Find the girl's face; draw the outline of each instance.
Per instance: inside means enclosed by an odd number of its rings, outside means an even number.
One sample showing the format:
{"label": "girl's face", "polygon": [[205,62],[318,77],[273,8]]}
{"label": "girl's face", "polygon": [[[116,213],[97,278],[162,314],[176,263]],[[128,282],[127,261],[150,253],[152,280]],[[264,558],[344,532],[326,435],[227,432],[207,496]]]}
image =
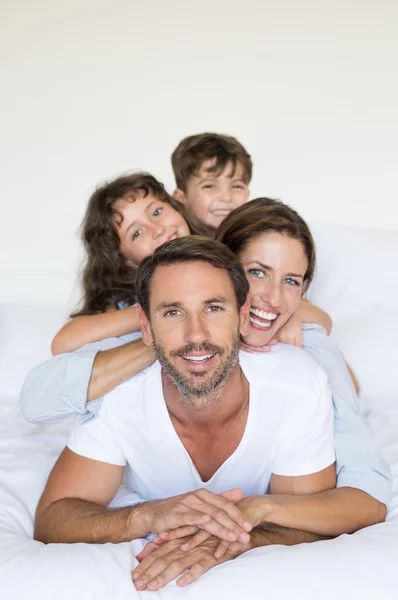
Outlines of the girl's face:
{"label": "girl's face", "polygon": [[120,250],[126,258],[128,264],[132,266],[138,266],[146,256],[153,254],[157,247],[172,239],[183,237],[190,234],[188,226],[182,215],[171,206],[149,193],[145,196],[142,192],[134,200],[120,199],[115,202],[114,208],[118,210],[123,218],[121,222],[115,218],[115,225],[120,243]]}
{"label": "girl's face", "polygon": [[239,256],[241,262],[244,267],[250,286],[250,332],[244,341],[250,346],[264,346],[274,337],[276,333],[288,320],[298,307],[301,297],[304,278],[308,265],[308,261],[301,242],[284,234],[276,232],[261,233],[252,239]]}

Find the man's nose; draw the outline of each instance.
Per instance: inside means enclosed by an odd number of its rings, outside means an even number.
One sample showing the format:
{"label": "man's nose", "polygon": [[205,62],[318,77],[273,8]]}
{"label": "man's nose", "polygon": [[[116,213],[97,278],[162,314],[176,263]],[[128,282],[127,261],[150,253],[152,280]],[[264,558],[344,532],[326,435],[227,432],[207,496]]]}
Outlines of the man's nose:
{"label": "man's nose", "polygon": [[208,328],[204,319],[202,315],[190,315],[186,322],[186,329],[185,336],[187,342],[196,343],[198,344],[208,340],[209,333]]}

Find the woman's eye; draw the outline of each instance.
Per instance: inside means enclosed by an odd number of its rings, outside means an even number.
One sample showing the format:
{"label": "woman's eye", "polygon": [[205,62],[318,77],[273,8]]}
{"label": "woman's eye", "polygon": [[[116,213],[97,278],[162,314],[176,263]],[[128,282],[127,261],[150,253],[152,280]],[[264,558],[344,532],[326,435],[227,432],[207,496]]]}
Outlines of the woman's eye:
{"label": "woman's eye", "polygon": [[142,234],[142,230],[138,230],[134,232],[132,236],[132,241],[134,241]]}
{"label": "woman's eye", "polygon": [[285,281],[288,285],[299,286],[301,285],[300,282],[297,281],[291,278],[286,278]]}
{"label": "woman's eye", "polygon": [[154,210],[156,211],[153,212],[153,216],[156,217],[157,217],[162,213],[163,209],[163,207],[160,207]]}
{"label": "woman's eye", "polygon": [[251,275],[257,278],[261,278],[265,277],[265,274],[263,270],[259,269],[249,269],[248,272]]}

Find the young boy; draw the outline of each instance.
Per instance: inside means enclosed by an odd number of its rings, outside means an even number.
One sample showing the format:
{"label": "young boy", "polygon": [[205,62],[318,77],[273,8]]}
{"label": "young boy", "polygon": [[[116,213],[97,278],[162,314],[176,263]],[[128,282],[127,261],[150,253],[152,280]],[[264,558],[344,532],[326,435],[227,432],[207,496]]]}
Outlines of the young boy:
{"label": "young boy", "polygon": [[249,185],[252,175],[252,162],[250,156],[240,142],[234,137],[212,133],[203,133],[184,138],[173,152],[171,160],[177,188],[172,196],[186,206],[190,223],[196,232],[213,237],[216,229],[227,215],[234,209],[247,202],[249,198]]}

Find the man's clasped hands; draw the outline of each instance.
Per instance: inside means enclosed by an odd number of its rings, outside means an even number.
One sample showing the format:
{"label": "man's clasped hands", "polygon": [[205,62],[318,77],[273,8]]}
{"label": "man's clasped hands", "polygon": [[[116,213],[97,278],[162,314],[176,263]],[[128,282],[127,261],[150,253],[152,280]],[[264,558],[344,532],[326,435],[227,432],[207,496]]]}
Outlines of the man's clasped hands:
{"label": "man's clasped hands", "polygon": [[136,557],[140,564],[132,571],[132,579],[137,590],[141,591],[147,589],[153,591],[161,588],[177,577],[177,585],[184,586],[194,581],[211,568],[259,546],[267,545],[267,534],[257,527],[267,520],[267,496],[252,496],[244,498],[242,490],[235,488],[218,495],[205,489],[201,489],[172,498],[145,503],[142,507],[150,530],[157,535]]}

